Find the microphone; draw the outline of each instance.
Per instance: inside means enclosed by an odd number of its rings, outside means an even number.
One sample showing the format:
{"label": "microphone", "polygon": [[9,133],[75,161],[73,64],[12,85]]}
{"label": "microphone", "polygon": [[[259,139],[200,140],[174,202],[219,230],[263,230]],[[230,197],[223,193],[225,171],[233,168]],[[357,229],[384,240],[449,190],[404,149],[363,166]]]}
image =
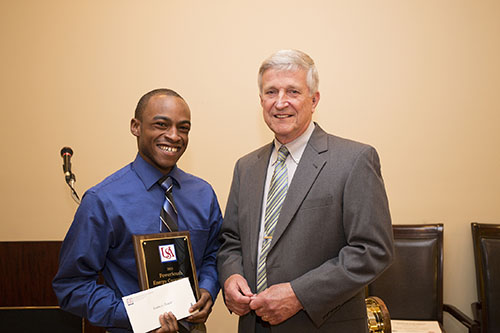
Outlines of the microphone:
{"label": "microphone", "polygon": [[73,186],[76,180],[75,175],[72,173],[71,168],[71,158],[73,154],[73,150],[69,147],[63,147],[60,152],[61,156],[63,159],[63,170],[65,177],[67,185],[70,187],[73,199],[78,204],[80,204],[80,199],[78,195]]}
{"label": "microphone", "polygon": [[75,177],[73,173],[72,175],[71,168],[71,163],[70,161],[73,154],[73,150],[69,147],[63,147],[60,152],[61,156],[63,159],[63,170],[66,180],[67,183],[71,182],[70,181],[75,179]]}

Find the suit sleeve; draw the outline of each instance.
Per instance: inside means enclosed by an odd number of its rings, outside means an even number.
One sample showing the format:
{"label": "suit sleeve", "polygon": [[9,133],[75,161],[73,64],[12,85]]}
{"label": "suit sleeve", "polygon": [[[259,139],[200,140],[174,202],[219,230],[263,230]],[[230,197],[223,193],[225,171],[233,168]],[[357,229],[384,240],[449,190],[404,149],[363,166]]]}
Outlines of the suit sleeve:
{"label": "suit sleeve", "polygon": [[[342,221],[345,240],[345,244],[337,254],[332,254],[333,257],[314,269],[309,271],[291,282],[293,290],[309,316],[318,327],[351,298],[362,291],[364,287],[373,280],[387,268],[392,261],[393,253],[393,240],[390,213],[383,181],[381,176],[379,158],[374,148],[366,146],[358,155],[347,174],[342,196]],[[325,221],[322,223],[340,223],[337,221]]]}

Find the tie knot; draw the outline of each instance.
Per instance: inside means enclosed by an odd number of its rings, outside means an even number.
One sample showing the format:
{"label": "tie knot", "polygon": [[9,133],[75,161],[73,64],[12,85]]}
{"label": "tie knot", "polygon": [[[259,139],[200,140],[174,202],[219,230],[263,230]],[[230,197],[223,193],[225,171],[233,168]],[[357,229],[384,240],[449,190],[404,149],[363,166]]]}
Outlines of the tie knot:
{"label": "tie knot", "polygon": [[173,181],[171,177],[169,175],[166,179],[158,181],[160,182],[160,186],[162,187],[164,191],[169,192],[171,192],[173,185]]}
{"label": "tie knot", "polygon": [[284,162],[286,159],[289,153],[289,152],[286,146],[284,145],[282,145],[278,151],[278,159],[277,157],[278,162]]}

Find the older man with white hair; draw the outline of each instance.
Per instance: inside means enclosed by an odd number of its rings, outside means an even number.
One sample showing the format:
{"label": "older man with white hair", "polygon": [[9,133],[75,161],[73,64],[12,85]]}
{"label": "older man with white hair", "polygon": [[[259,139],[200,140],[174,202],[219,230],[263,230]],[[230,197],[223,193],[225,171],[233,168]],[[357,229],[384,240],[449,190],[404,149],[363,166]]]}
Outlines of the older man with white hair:
{"label": "older man with white hair", "polygon": [[371,146],[327,134],[311,119],[320,99],[318,74],[313,61],[307,54],[296,50],[283,50],[276,53],[262,63],[259,72],[260,99],[264,120],[275,136],[272,142],[239,159],[236,164],[221,232],[222,244],[217,258],[220,283],[223,287],[226,305],[233,312],[240,316],[239,332],[355,332],[367,332],[366,307],[364,301],[364,287],[388,267],[393,257],[393,240],[389,208],[377,152]]}

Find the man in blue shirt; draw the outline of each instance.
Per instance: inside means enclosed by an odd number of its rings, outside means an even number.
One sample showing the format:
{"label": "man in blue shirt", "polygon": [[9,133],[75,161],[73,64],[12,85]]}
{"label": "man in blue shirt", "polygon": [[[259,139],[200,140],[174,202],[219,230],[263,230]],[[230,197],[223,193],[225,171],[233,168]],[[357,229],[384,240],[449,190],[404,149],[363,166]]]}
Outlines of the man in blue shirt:
{"label": "man in blue shirt", "polygon": [[[223,219],[215,192],[207,182],[179,169],[176,164],[186,149],[191,125],[189,107],[181,96],[169,89],[157,89],[146,94],[140,100],[131,123],[131,133],[137,137],[138,153],[135,160],[86,192],[77,211],[73,222],[66,236],[61,250],[59,270],[53,281],[53,287],[62,309],[86,318],[94,325],[106,327],[109,332],[131,332],[131,327],[121,297],[140,291],[131,236],[161,232],[160,213],[166,194],[157,181],[168,175],[173,179],[173,195],[178,214],[179,231],[189,230],[192,244],[201,297],[189,311],[200,310],[186,319],[192,323],[204,323],[207,319],[220,288],[217,281],[216,254],[220,245],[217,237]],[[172,313],[160,316],[161,327],[156,332],[176,332],[180,327]],[[99,272],[104,277],[105,285],[97,284]]]}

